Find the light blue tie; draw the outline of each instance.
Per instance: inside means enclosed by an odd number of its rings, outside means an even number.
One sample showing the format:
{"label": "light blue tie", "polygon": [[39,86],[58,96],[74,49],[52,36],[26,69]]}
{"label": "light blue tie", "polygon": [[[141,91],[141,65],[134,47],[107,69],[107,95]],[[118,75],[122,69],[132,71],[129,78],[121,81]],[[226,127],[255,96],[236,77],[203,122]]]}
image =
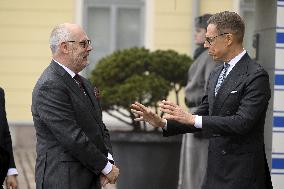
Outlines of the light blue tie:
{"label": "light blue tie", "polygon": [[225,80],[227,71],[230,65],[228,63],[224,63],[223,69],[220,74],[216,85],[215,88],[215,96],[217,95],[218,91],[220,88],[224,80]]}

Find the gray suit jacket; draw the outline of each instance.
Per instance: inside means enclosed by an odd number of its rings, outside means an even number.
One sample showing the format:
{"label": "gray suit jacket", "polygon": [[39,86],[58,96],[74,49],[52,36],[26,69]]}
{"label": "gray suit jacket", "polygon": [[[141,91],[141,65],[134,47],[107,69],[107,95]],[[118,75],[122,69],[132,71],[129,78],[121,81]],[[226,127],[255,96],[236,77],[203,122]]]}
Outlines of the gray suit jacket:
{"label": "gray suit jacket", "polygon": [[34,124],[36,130],[37,144],[36,148],[37,152],[36,169],[36,185],[37,189],[95,189],[100,188],[99,183],[99,176],[102,170],[106,165],[108,160],[107,157],[108,152],[112,153],[108,130],[102,121],[102,115],[99,102],[94,93],[95,88],[93,88],[90,82],[83,78],[83,80],[88,96],[83,93],[73,78],[59,65],[56,62],[52,61],[42,74],[35,86],[32,97],[32,112]]}
{"label": "gray suit jacket", "polygon": [[204,96],[206,88],[207,88],[207,83],[209,76],[211,72],[217,65],[213,60],[211,56],[208,55],[208,50],[204,50],[193,63],[188,71],[188,79],[187,84],[185,88],[185,95],[186,103],[190,109],[198,106],[201,102],[203,96]]}
{"label": "gray suit jacket", "polygon": [[[264,127],[266,111],[270,97],[269,77],[266,71],[259,65],[250,59],[249,54],[245,54],[228,75],[218,92],[216,98],[214,92],[215,86],[219,75],[222,69],[222,66],[217,67],[210,75],[208,83],[207,91],[202,101],[195,114],[202,115],[202,130],[210,133],[207,168],[205,181],[202,189],[268,189],[272,188],[271,180],[264,150]],[[164,135],[168,136],[181,133],[202,131],[193,127],[194,126],[183,125],[177,122],[168,121],[167,131],[164,131]]]}

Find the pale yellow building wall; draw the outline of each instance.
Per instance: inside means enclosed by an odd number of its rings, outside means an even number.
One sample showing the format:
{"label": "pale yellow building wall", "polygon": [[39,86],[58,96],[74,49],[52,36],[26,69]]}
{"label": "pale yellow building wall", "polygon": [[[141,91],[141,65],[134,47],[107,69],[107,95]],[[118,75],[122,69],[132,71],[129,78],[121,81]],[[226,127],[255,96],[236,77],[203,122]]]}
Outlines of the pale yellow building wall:
{"label": "pale yellow building wall", "polygon": [[50,63],[51,57],[48,41],[49,36],[52,29],[56,24],[64,22],[74,22],[74,1],[66,0],[0,0],[0,59],[1,63],[0,74],[0,86],[5,89],[6,97],[6,109],[9,122],[21,123],[25,122],[32,123],[32,118],[30,108],[31,104],[32,92],[33,87],[43,69]]}
{"label": "pale yellow building wall", "polygon": [[191,0],[155,0],[154,11],[154,26],[153,49],[173,49],[181,53],[188,53],[190,49],[191,35],[191,11],[192,13],[191,6]]}
{"label": "pale yellow building wall", "polygon": [[[173,49],[179,52],[188,54],[193,51],[191,45],[194,28],[192,28],[192,22],[193,12],[192,8],[193,4],[192,0],[154,0],[154,11],[153,44],[153,49]],[[199,15],[206,13],[211,13],[213,14],[218,12],[227,10],[231,11],[235,11],[235,4],[236,0],[200,0],[199,3],[200,6]]]}
{"label": "pale yellow building wall", "polygon": [[229,11],[235,11],[235,0],[200,0],[200,14],[210,13],[212,14],[217,13],[219,12],[228,10]]}

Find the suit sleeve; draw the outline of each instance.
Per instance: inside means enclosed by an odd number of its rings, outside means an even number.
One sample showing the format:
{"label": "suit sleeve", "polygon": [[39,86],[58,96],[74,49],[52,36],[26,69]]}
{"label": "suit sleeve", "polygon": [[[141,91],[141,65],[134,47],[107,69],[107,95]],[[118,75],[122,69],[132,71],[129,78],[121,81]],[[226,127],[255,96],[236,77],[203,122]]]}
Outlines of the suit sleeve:
{"label": "suit sleeve", "polygon": [[95,144],[90,141],[90,140],[81,128],[77,124],[75,117],[74,107],[72,105],[67,90],[65,92],[63,87],[58,84],[54,83],[50,83],[42,86],[39,90],[35,106],[40,118],[46,125],[61,145],[65,148],[77,159],[85,166],[98,175],[106,165],[108,160],[106,156],[97,148]]}
{"label": "suit sleeve", "polygon": [[167,120],[167,130],[164,130],[163,128],[163,136],[167,137],[170,136],[181,134],[190,133],[192,133],[197,132],[202,130],[194,127],[195,126],[183,124],[173,120]]}
{"label": "suit sleeve", "polygon": [[12,146],[12,142],[11,137],[7,120],[5,108],[5,95],[3,89],[1,89],[1,107],[2,111],[1,120],[3,128],[3,132],[4,142],[3,148],[8,152],[9,152],[10,160],[9,164],[9,168],[16,168],[15,165],[14,159]]}
{"label": "suit sleeve", "polygon": [[104,123],[103,122],[104,128],[104,140],[108,150],[111,155],[113,156],[112,147],[111,143],[110,138],[109,132]]}
{"label": "suit sleeve", "polygon": [[[252,73],[247,80],[244,86],[243,93],[239,102],[239,105],[236,112],[232,115],[226,116],[203,116],[202,119],[203,129],[215,134],[226,135],[243,135],[247,133],[256,125],[257,121],[265,118],[265,114],[270,96],[269,78],[267,73],[263,70],[260,70],[255,73]],[[226,102],[233,106],[235,105],[230,102]]]}

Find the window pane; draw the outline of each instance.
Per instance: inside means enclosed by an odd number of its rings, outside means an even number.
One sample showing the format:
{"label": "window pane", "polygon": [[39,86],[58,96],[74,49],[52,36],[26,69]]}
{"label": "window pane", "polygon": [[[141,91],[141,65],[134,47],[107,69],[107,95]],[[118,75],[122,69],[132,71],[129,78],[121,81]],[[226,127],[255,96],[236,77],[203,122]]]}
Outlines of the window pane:
{"label": "window pane", "polygon": [[118,49],[127,48],[135,46],[141,46],[141,32],[142,34],[141,27],[142,25],[140,15],[140,9],[136,8],[118,8],[117,13],[117,25],[116,44],[116,48]]}
{"label": "window pane", "polygon": [[95,62],[110,52],[110,30],[111,32],[110,25],[110,9],[108,8],[89,8],[88,11],[88,19],[87,32],[89,37],[92,41],[92,44],[93,50],[90,54],[89,58],[91,65],[86,69],[91,70],[94,66]]}
{"label": "window pane", "polygon": [[251,56],[252,58],[256,58],[255,57],[254,49],[252,45],[253,41],[254,28],[255,28],[254,12],[250,12],[246,11],[248,12],[244,12],[245,30],[246,28],[244,39],[244,47],[248,52]]}

